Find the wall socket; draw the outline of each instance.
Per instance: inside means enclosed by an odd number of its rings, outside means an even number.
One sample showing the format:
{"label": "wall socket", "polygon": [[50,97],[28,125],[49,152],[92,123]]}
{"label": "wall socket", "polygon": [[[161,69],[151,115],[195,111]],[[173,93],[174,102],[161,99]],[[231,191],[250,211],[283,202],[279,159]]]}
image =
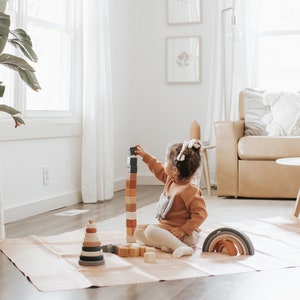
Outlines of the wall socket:
{"label": "wall socket", "polygon": [[49,175],[49,167],[48,165],[44,165],[43,168],[43,183],[44,185],[48,185],[49,183],[50,178]]}

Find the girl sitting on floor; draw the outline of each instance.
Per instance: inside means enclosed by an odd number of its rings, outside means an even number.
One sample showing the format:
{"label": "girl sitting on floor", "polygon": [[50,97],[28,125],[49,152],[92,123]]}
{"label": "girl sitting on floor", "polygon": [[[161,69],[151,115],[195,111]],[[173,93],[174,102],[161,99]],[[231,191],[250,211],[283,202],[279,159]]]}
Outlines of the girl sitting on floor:
{"label": "girl sitting on floor", "polygon": [[165,184],[163,192],[157,204],[157,212],[158,224],[142,225],[137,226],[134,234],[137,240],[141,241],[146,245],[158,248],[165,252],[172,252],[175,258],[193,254],[193,249],[199,241],[200,235],[200,231],[199,227],[207,217],[206,205],[201,190],[192,182],[200,165],[200,152],[201,144],[197,139],[182,143],[176,143],[170,146],[167,151],[164,165],[154,157],[148,153],[138,144],[134,154],[141,156],[143,161],[157,178]]}

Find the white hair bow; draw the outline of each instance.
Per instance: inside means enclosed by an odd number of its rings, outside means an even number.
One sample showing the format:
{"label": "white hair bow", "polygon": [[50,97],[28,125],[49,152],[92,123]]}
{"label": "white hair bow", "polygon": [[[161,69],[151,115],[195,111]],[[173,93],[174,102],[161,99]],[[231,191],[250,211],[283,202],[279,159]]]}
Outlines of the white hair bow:
{"label": "white hair bow", "polygon": [[201,144],[199,140],[193,139],[189,141],[184,141],[182,145],[182,148],[176,159],[178,160],[176,161],[184,161],[185,159],[185,155],[183,154],[186,149],[190,149],[193,148],[197,149],[201,147]]}

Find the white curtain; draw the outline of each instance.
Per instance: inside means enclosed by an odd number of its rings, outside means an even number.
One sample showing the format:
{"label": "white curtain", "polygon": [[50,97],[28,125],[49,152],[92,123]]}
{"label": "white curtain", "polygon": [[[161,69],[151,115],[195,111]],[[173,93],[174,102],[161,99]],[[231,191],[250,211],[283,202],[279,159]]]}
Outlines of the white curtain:
{"label": "white curtain", "polygon": [[[254,69],[256,28],[257,24],[257,10],[258,0],[245,1],[243,0],[213,0],[209,3],[213,4],[214,17],[212,29],[212,42],[211,71],[209,93],[209,108],[207,116],[204,135],[204,139],[210,141],[213,145],[215,142],[214,123],[218,121],[238,120],[238,104],[239,92],[247,87],[251,87],[254,81],[255,70]],[[209,160],[212,182],[216,184],[215,159],[215,151],[209,151]]]}
{"label": "white curtain", "polygon": [[89,0],[83,2],[83,107],[83,131],[82,154],[82,198],[84,203],[91,203],[112,198],[114,178],[113,173],[114,166],[113,159],[113,131],[112,108],[111,79],[110,48],[108,0]]}

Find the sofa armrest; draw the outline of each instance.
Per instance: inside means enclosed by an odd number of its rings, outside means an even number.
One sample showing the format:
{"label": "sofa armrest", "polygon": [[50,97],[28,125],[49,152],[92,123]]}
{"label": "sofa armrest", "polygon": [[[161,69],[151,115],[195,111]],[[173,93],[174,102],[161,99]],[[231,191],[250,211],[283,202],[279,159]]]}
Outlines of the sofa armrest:
{"label": "sofa armrest", "polygon": [[218,196],[231,196],[238,197],[238,142],[240,138],[244,135],[244,123],[243,119],[238,121],[225,121],[215,122],[216,146],[216,170],[217,178]]}

